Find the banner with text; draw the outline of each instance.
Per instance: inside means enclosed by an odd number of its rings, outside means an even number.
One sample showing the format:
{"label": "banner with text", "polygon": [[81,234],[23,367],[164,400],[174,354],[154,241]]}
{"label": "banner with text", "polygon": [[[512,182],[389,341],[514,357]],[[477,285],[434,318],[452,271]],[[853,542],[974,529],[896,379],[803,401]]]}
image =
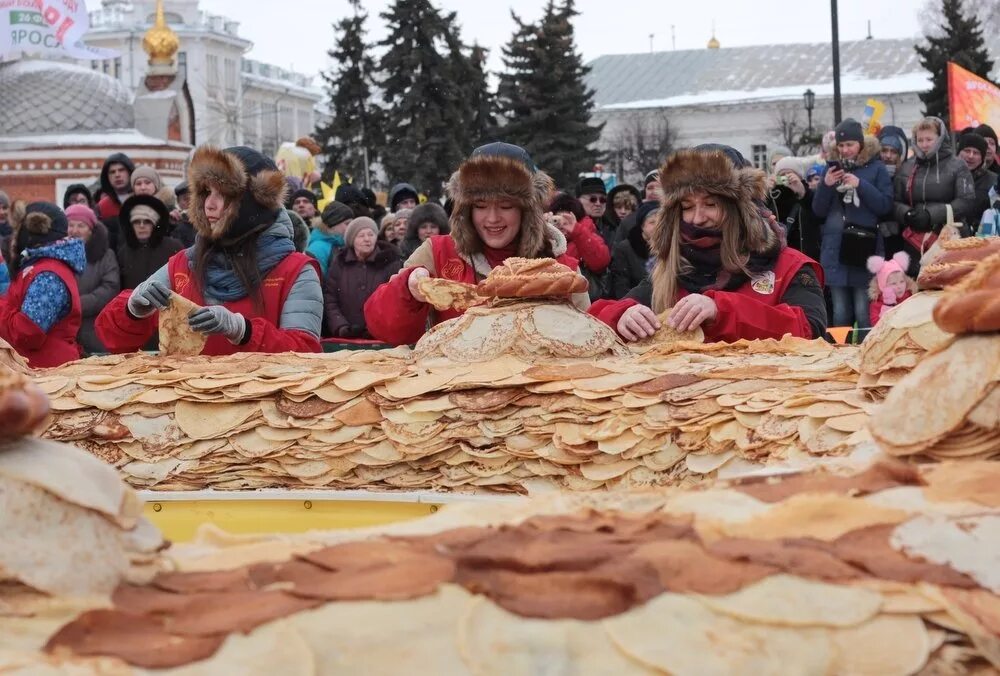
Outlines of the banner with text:
{"label": "banner with text", "polygon": [[960,130],[970,126],[977,126],[981,124],[987,124],[1000,130],[1000,87],[949,61],[948,66],[948,82],[950,121],[952,130]]}
{"label": "banner with text", "polygon": [[89,28],[89,19],[84,0],[0,0],[0,59],[10,59],[19,55],[42,56],[58,56],[89,60],[99,60],[119,57],[120,53],[115,50],[97,48],[86,45],[82,39]]}

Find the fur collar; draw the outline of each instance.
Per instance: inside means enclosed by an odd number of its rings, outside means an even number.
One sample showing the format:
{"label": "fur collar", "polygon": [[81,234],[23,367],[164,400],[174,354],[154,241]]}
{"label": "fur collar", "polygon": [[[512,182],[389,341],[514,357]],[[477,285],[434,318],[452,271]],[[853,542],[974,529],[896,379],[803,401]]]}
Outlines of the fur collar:
{"label": "fur collar", "polygon": [[[880,158],[881,145],[880,141],[874,135],[865,135],[861,150],[857,158],[857,162],[858,166],[865,166],[875,159]],[[841,160],[838,148],[835,144],[828,154],[828,160]]]}

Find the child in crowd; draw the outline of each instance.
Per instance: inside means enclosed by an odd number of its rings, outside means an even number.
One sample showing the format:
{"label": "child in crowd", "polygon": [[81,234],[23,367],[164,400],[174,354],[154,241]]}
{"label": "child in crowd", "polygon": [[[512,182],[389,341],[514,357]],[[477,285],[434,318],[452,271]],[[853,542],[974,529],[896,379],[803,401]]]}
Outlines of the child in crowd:
{"label": "child in crowd", "polygon": [[871,302],[869,307],[871,324],[873,327],[888,310],[910,297],[916,289],[916,282],[906,274],[911,259],[905,252],[897,252],[889,261],[879,256],[873,256],[868,259],[867,269],[874,275],[871,281],[869,289],[869,295]]}

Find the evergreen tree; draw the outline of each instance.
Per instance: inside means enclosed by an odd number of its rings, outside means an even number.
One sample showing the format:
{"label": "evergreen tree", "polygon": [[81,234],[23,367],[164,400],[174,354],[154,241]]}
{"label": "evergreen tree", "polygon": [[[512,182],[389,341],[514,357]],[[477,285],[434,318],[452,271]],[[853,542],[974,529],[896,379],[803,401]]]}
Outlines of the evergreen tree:
{"label": "evergreen tree", "polygon": [[359,184],[368,185],[371,177],[365,177],[366,160],[365,151],[368,151],[367,161],[369,166],[377,160],[377,152],[383,130],[381,110],[372,102],[371,93],[375,63],[364,40],[367,15],[361,9],[360,0],[349,0],[354,11],[353,16],[344,18],[334,26],[339,36],[336,46],[327,53],[335,63],[331,70],[322,74],[332,105],[332,121],[316,133],[326,157],[326,181],[337,171],[353,178]]}
{"label": "evergreen tree", "polygon": [[988,78],[993,66],[984,42],[982,28],[978,19],[974,14],[966,17],[963,11],[962,0],[942,0],[942,14],[944,18],[943,34],[936,36],[926,35],[928,44],[924,46],[919,45],[915,47],[923,67],[932,74],[932,89],[919,95],[926,108],[925,115],[941,117],[947,121],[948,109],[947,63],[951,61],[981,77]]}
{"label": "evergreen tree", "polygon": [[381,157],[391,182],[406,180],[432,197],[442,194],[442,184],[467,154],[467,102],[462,99],[466,91],[463,81],[458,78],[467,66],[464,58],[456,60],[456,51],[461,54],[454,13],[442,14],[427,0],[395,0],[390,8],[381,15],[388,24],[389,36],[380,44],[388,49],[380,61],[380,71],[386,75],[381,83],[386,109],[386,137]]}
{"label": "evergreen tree", "polygon": [[503,50],[506,72],[502,74],[498,94],[500,112],[507,125],[501,129],[504,140],[524,146],[538,166],[551,175],[558,185],[564,187],[575,185],[579,172],[590,170],[599,153],[590,148],[599,138],[603,125],[591,125],[594,92],[587,88],[584,78],[589,71],[576,49],[571,19],[577,15],[573,0],[563,0],[558,6],[554,0],[549,0],[539,25],[526,24],[513,14],[517,28],[510,42]]}
{"label": "evergreen tree", "polygon": [[469,130],[472,147],[477,147],[496,139],[497,131],[496,105],[495,94],[490,90],[486,65],[488,50],[475,43],[468,58],[471,71],[468,100],[471,117]]}

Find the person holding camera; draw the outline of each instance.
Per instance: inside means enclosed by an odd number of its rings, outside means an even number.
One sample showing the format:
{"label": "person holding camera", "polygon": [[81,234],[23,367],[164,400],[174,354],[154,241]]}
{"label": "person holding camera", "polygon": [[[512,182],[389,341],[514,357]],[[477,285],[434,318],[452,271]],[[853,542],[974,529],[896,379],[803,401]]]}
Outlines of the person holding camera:
{"label": "person holding camera", "polygon": [[[903,229],[904,249],[910,256],[911,262],[908,274],[913,277],[918,276],[920,258],[934,242],[948,220],[949,205],[955,223],[966,223],[971,217],[975,202],[975,185],[972,175],[964,161],[955,156],[950,136],[943,121],[935,117],[926,117],[913,127],[914,156],[905,162],[894,177],[894,217]],[[962,234],[971,234],[970,230]]]}
{"label": "person holding camera", "polygon": [[836,144],[830,151],[826,170],[813,199],[813,213],[822,220],[820,259],[832,300],[834,326],[851,326],[856,322],[861,329],[870,328],[868,290],[870,274],[866,267],[868,258],[880,252],[881,245],[878,229],[879,219],[891,211],[893,202],[892,183],[887,170],[880,158],[880,143],[874,136],[865,136],[861,124],[848,117],[835,128]]}
{"label": "person holding camera", "polygon": [[786,157],[778,161],[775,167],[775,175],[769,179],[769,191],[767,205],[775,215],[779,223],[785,229],[788,245],[817,261],[820,257],[820,224],[812,212],[812,203],[814,192],[806,185],[802,158]]}

